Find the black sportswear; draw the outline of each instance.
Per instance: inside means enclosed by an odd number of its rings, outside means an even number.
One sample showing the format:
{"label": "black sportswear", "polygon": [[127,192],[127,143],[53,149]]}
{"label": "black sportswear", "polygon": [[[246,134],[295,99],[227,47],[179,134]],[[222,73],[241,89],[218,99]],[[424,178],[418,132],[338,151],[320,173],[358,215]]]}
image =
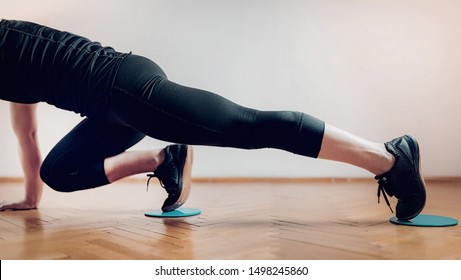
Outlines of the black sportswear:
{"label": "black sportswear", "polygon": [[136,55],[120,53],[109,47],[71,33],[28,22],[1,20],[0,25],[0,99],[23,103],[46,102],[60,108],[73,111],[88,117],[58,143],[49,154],[42,165],[41,172],[42,180],[58,191],[74,191],[100,186],[108,183],[104,173],[103,162],[105,158],[121,153],[142,139],[145,135],[169,142],[197,145],[207,145],[248,149],[275,148],[306,156],[317,157],[321,146],[324,130],[324,122],[301,112],[285,111],[262,111],[241,106],[214,93],[181,85],[170,81],[160,67],[149,59]]}

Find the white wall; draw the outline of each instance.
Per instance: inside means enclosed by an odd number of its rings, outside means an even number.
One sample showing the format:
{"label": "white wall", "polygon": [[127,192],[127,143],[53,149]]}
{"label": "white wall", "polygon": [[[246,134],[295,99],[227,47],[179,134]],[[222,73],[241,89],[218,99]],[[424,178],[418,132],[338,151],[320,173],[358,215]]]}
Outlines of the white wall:
{"label": "white wall", "polygon": [[[461,97],[460,91],[461,85],[461,1],[415,0],[360,1],[332,0],[305,1],[269,0],[250,1],[246,0],[197,0],[193,1],[125,0],[118,1],[78,0],[65,1],[55,0],[0,0],[0,18],[30,20],[73,32],[114,47],[121,51],[129,51],[149,57],[161,65],[171,79],[184,84],[214,91],[244,105],[264,109],[290,109],[304,111],[342,128],[375,141],[386,141],[405,133],[413,134],[418,138],[423,150],[423,169],[428,176],[461,176],[461,133],[459,129]],[[343,164],[307,159],[287,153],[273,150],[253,151],[199,147],[196,153],[194,176],[231,176],[356,177],[369,176],[366,172]],[[69,130],[80,120],[79,116],[42,104],[39,108],[40,139],[44,155]],[[0,176],[17,176],[21,174],[16,152],[14,137],[9,126],[8,104],[0,101]],[[161,146],[165,144],[148,138],[133,149],[140,149]]]}

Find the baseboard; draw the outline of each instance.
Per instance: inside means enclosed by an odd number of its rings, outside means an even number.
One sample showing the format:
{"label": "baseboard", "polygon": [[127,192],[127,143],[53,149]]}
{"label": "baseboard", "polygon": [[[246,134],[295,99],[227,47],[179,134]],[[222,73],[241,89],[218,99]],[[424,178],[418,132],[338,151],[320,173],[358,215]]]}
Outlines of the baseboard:
{"label": "baseboard", "polygon": [[[289,177],[195,177],[192,179],[194,183],[330,183],[328,182],[335,183],[335,182],[342,183],[352,182],[359,183],[366,183],[376,181],[371,177],[368,178],[364,177],[350,177],[352,178],[344,177],[295,177],[297,178]],[[461,177],[455,176],[430,176],[424,178],[427,183],[461,183]],[[0,183],[21,183],[25,180],[21,177],[0,177]],[[145,182],[146,179],[134,176],[123,179],[122,181],[129,182]]]}
{"label": "baseboard", "polygon": [[0,177],[0,183],[21,183],[25,180],[24,179],[23,177]]}
{"label": "baseboard", "polygon": [[325,177],[197,177],[192,180],[198,183],[313,183],[318,182],[322,183],[335,182],[369,182],[375,179],[370,178],[347,178]]}

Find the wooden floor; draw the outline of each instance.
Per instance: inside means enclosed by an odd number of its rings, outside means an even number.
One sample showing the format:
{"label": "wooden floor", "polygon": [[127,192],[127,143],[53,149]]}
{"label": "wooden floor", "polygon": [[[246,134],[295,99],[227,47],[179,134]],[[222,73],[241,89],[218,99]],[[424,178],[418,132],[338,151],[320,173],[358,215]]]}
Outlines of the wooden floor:
{"label": "wooden floor", "polygon": [[[143,183],[127,181],[97,189],[69,194],[58,193],[46,188],[40,209],[31,211],[0,212],[0,259],[216,259],[407,259],[461,259],[461,227],[431,228],[419,228],[393,225],[387,221],[391,214],[384,203],[377,205],[376,184],[371,182],[295,183],[195,183],[191,197],[185,206],[201,208],[203,212],[200,216],[172,219],[147,218],[143,215],[145,211],[160,206],[165,195],[158,185],[152,184],[147,193]],[[459,183],[428,183],[428,201],[424,213],[452,216],[459,220],[461,216],[461,187]],[[14,200],[22,195],[22,185],[17,183],[1,183],[0,188],[0,200]]]}

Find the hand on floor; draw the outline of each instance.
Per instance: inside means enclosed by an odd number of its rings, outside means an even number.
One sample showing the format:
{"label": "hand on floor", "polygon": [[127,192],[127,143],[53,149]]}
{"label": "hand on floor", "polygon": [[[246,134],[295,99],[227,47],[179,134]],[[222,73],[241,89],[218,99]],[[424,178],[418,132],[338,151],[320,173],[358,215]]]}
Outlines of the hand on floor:
{"label": "hand on floor", "polygon": [[23,201],[18,202],[14,203],[6,203],[2,202],[0,205],[0,211],[15,210],[30,210],[37,209],[37,205],[35,204],[29,203],[23,200]]}

